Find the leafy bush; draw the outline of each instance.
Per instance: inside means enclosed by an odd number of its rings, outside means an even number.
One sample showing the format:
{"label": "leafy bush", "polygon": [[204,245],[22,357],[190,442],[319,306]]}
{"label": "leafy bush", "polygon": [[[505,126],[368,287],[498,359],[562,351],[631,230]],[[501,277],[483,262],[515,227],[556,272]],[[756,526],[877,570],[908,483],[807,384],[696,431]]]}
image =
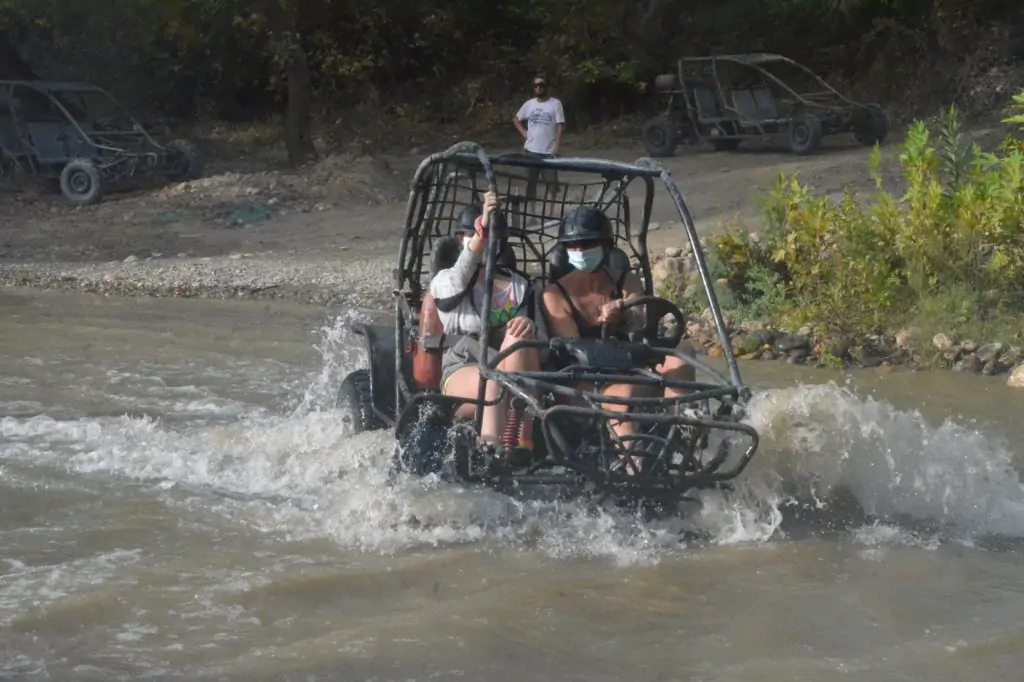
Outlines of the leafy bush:
{"label": "leafy bush", "polygon": [[[996,323],[1024,314],[1024,147],[1005,143],[998,154],[964,143],[955,107],[940,114],[937,135],[932,135],[924,122],[914,121],[897,153],[903,192],[901,196],[885,191],[879,171],[882,155],[876,146],[868,164],[876,189],[864,198],[848,190],[838,200],[818,195],[794,177],[779,176],[764,202],[765,229],[760,240],[734,229],[716,238],[713,249],[743,314],[770,318],[791,329],[807,323],[821,336],[888,334],[912,321],[921,322],[922,311],[970,310],[969,315],[935,315],[935,319],[967,330],[987,328],[1004,335],[1024,325]],[[1006,120],[1024,127],[1024,93],[1015,99],[1019,114]]]}

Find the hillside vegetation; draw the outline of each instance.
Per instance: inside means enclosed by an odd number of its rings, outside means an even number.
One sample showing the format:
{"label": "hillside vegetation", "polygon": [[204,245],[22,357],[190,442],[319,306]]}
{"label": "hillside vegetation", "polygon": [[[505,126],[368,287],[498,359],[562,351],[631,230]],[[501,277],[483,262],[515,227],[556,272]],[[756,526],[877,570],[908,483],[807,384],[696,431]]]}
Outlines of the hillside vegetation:
{"label": "hillside vegetation", "polygon": [[855,94],[916,110],[950,102],[982,109],[1007,92],[1000,81],[1007,77],[1008,65],[1024,53],[1020,3],[1015,0],[727,0],[709,4],[674,0],[425,0],[411,4],[405,0],[111,0],[69,3],[64,0],[0,0],[0,56],[11,46],[43,78],[87,80],[112,89],[119,98],[153,116],[248,121],[286,113],[288,146],[294,161],[311,153],[310,121],[332,124],[337,133],[373,124],[466,122],[486,126],[507,121],[512,100],[521,99],[534,70],[549,73],[576,129],[656,106],[650,84],[655,74],[670,70],[678,56],[725,52],[773,51],[799,59]]}

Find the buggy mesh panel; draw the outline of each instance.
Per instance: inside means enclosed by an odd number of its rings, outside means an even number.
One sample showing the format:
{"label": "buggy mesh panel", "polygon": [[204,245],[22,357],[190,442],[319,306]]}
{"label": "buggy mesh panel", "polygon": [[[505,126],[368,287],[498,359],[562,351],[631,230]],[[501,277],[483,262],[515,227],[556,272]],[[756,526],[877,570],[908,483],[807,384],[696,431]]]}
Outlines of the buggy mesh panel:
{"label": "buggy mesh panel", "polygon": [[[632,268],[643,280],[644,276],[638,262],[638,242],[630,232],[630,209],[626,189],[635,176],[558,171],[557,177],[551,169],[540,164],[522,166],[501,162],[514,156],[493,159],[500,208],[508,225],[508,248],[513,252],[519,272],[545,281],[548,276],[548,252],[555,245],[561,218],[574,207],[586,204],[599,206],[611,221],[616,234],[616,245],[629,255]],[[475,160],[459,156],[437,163],[424,181],[430,185],[426,188],[420,187],[422,221],[417,245],[410,245],[412,259],[418,258],[418,263],[411,263],[411,272],[422,288],[428,284],[430,255],[437,240],[455,232],[462,209],[472,203],[482,203],[487,184],[482,168]]]}

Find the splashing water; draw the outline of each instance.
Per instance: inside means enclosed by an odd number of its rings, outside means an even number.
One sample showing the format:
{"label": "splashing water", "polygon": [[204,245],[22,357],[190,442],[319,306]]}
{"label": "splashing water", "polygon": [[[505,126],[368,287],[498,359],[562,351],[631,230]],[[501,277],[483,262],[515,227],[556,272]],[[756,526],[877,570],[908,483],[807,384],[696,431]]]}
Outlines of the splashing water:
{"label": "splashing water", "polygon": [[851,391],[831,383],[767,391],[756,396],[749,409],[751,425],[762,435],[762,448],[749,474],[760,481],[775,480],[774,490],[786,489],[789,499],[808,499],[823,507],[836,492],[849,492],[867,515],[885,519],[904,518],[943,525],[968,534],[990,534],[1014,537],[1024,536],[1024,495],[1009,444],[1003,439],[961,426],[948,419],[937,427],[930,426],[918,411],[899,411],[886,402],[858,397]]}
{"label": "splashing water", "polygon": [[699,530],[719,544],[762,542],[774,537],[782,523],[784,506],[796,499],[824,500],[839,488],[848,488],[868,514],[884,517],[904,515],[959,527],[968,532],[1024,535],[1024,500],[1007,445],[949,422],[932,429],[915,413],[900,412],[885,403],[862,398],[836,385],[796,387],[759,393],[750,407],[748,421],[763,434],[761,450],[732,492],[703,492],[703,505],[684,521],[642,524],[631,516],[587,513],[573,504],[516,501],[490,491],[464,488],[429,480],[402,479],[390,486],[386,477],[393,445],[388,433],[347,434],[333,409],[338,387],[345,374],[359,364],[366,351],[346,330],[359,316],[350,312],[323,331],[319,347],[324,362],[287,415],[254,413],[229,423],[166,425],[156,418],[104,418],[62,421],[45,416],[0,419],[0,459],[26,459],[60,464],[78,472],[114,473],[166,488],[183,487],[207,491],[194,502],[261,531],[293,539],[328,538],[342,545],[366,551],[391,553],[417,547],[468,543],[511,544],[557,556],[606,556],[623,563],[651,561],[681,547],[679,530]]}

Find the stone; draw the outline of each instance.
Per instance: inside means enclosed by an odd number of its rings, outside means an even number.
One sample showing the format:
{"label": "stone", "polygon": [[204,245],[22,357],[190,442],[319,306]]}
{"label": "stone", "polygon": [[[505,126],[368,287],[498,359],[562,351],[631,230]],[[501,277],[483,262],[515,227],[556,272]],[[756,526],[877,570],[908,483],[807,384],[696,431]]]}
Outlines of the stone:
{"label": "stone", "polygon": [[943,358],[950,363],[956,363],[962,356],[962,350],[960,346],[954,345],[945,349],[942,354]]}
{"label": "stone", "polygon": [[997,360],[1001,357],[1004,347],[1002,343],[998,342],[991,343],[982,345],[976,349],[976,354],[983,363],[987,363],[991,361]]}
{"label": "stone", "polygon": [[978,351],[980,344],[972,340],[966,340],[961,344],[961,347],[965,353],[974,353]]}
{"label": "stone", "polygon": [[999,363],[1005,367],[1012,367],[1019,363],[1024,357],[1024,353],[1020,347],[1016,346],[1010,346],[1000,355]]}
{"label": "stone", "polygon": [[667,247],[664,253],[667,258],[677,258],[683,256],[683,250],[679,247]]}
{"label": "stone", "polygon": [[134,263],[138,261],[139,261],[139,257],[133,254],[126,257],[123,262],[126,263]]}
{"label": "stone", "polygon": [[1019,364],[1011,372],[1007,380],[1006,385],[1012,388],[1024,388],[1024,364]]}
{"label": "stone", "polygon": [[731,339],[731,344],[733,349],[736,354],[743,355],[749,354],[757,351],[761,349],[761,345],[749,335],[741,332],[734,335]]}
{"label": "stone", "polygon": [[774,352],[770,349],[765,349],[761,356],[761,360],[774,360],[776,356]]}
{"label": "stone", "polygon": [[774,346],[776,351],[782,353],[787,353],[794,350],[801,349],[809,350],[810,346],[810,340],[807,336],[798,334],[791,334],[782,337],[775,342]]}
{"label": "stone", "polygon": [[977,354],[970,353],[964,356],[963,359],[956,363],[953,370],[964,372],[976,373],[981,371],[984,365],[984,364]]}
{"label": "stone", "polygon": [[761,351],[756,351],[754,352],[745,354],[740,356],[740,359],[745,360],[758,360],[761,356]]}
{"label": "stone", "polygon": [[740,324],[739,329],[744,332],[754,332],[763,330],[765,327],[764,323],[758,320],[743,320]]}
{"label": "stone", "polygon": [[707,356],[713,358],[717,358],[724,357],[725,353],[723,348],[718,345],[712,345],[708,350]]}
{"label": "stone", "polygon": [[106,283],[113,283],[117,281],[117,277],[114,274],[108,273],[103,275],[102,281]]}
{"label": "stone", "polygon": [[991,376],[995,375],[999,373],[1001,369],[1001,367],[998,360],[992,360],[986,363],[985,363],[981,370],[982,375]]}
{"label": "stone", "polygon": [[908,328],[906,329],[902,329],[895,334],[894,339],[894,344],[896,349],[905,351],[909,350],[919,334],[919,331],[913,328]]}
{"label": "stone", "polygon": [[777,337],[776,333],[770,330],[764,329],[760,330],[757,330],[750,333],[751,338],[755,340],[760,347],[769,347],[773,345]]}
{"label": "stone", "polygon": [[952,341],[946,334],[938,333],[933,336],[932,343],[935,348],[940,351],[946,351],[952,347]]}
{"label": "stone", "polygon": [[686,324],[686,336],[689,338],[695,338],[699,337],[702,331],[702,325],[698,322],[692,321]]}
{"label": "stone", "polygon": [[804,364],[809,356],[809,350],[805,348],[796,348],[788,352],[786,356],[786,362],[790,364]]}

